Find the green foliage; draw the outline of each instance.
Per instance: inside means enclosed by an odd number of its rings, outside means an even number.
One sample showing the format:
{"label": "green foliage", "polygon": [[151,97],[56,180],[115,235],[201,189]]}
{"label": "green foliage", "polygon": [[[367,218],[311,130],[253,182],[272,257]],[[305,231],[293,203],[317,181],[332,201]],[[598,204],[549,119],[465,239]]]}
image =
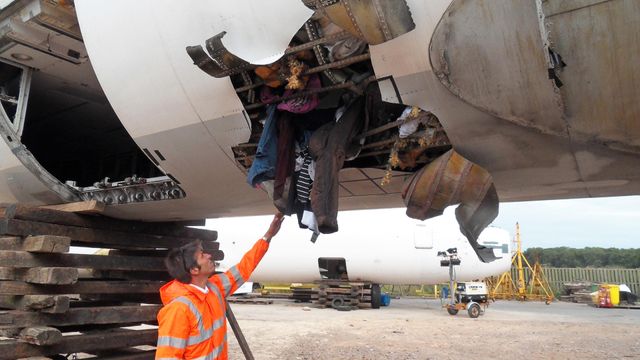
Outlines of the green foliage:
{"label": "green foliage", "polygon": [[588,247],[583,249],[578,249],[566,247],[559,247],[555,248],[529,248],[524,253],[527,259],[532,263],[538,261],[543,265],[554,267],[581,268],[629,268],[631,269],[640,268],[640,249],[628,249]]}

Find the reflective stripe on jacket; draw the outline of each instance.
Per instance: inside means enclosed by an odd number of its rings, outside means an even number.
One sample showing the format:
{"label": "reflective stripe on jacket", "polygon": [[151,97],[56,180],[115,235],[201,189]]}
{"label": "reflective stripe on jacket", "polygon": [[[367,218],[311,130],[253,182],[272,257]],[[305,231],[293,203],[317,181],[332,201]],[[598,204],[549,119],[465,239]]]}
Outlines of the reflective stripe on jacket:
{"label": "reflective stripe on jacket", "polygon": [[247,280],[266,252],[269,244],[260,238],[255,244],[252,249],[247,252],[239,263],[223,273],[217,274],[209,278],[207,285],[209,292],[205,294],[193,287],[175,280],[168,283],[159,290],[164,306],[158,313],[158,338],[156,354],[156,359],[227,359],[227,337],[225,312],[226,306],[225,298],[231,294]]}

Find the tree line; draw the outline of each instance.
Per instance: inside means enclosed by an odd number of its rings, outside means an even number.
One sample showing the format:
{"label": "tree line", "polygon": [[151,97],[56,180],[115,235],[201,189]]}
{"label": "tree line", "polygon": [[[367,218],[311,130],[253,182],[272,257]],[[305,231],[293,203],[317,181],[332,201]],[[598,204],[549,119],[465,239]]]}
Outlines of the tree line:
{"label": "tree line", "polygon": [[640,249],[627,249],[609,248],[587,247],[583,249],[579,249],[566,247],[548,248],[541,248],[535,247],[526,249],[524,255],[532,265],[537,261],[544,265],[552,267],[582,268],[586,267],[599,268],[640,268]]}

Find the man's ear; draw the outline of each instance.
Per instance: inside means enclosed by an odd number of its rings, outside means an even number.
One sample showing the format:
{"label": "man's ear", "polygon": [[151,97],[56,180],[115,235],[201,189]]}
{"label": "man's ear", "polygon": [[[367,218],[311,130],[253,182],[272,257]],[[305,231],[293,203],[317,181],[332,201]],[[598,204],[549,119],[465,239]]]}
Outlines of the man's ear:
{"label": "man's ear", "polygon": [[200,271],[200,268],[196,267],[192,267],[190,270],[190,274],[193,276],[195,276],[199,275]]}

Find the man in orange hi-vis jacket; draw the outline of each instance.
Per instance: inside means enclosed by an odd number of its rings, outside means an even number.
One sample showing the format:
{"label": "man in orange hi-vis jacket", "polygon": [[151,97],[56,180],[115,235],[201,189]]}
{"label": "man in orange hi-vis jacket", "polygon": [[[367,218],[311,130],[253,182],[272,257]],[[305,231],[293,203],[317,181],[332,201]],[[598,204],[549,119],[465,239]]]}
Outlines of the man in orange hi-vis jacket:
{"label": "man in orange hi-vis jacket", "polygon": [[226,272],[214,275],[215,267],[210,254],[205,253],[200,242],[196,241],[170,251],[165,261],[167,267],[174,280],[165,285],[159,290],[164,306],[158,314],[159,326],[156,359],[228,359],[226,319],[226,297],[230,295],[248,279],[268,249],[270,240],[279,230],[284,215],[276,214],[267,232],[243,257],[241,261]]}

